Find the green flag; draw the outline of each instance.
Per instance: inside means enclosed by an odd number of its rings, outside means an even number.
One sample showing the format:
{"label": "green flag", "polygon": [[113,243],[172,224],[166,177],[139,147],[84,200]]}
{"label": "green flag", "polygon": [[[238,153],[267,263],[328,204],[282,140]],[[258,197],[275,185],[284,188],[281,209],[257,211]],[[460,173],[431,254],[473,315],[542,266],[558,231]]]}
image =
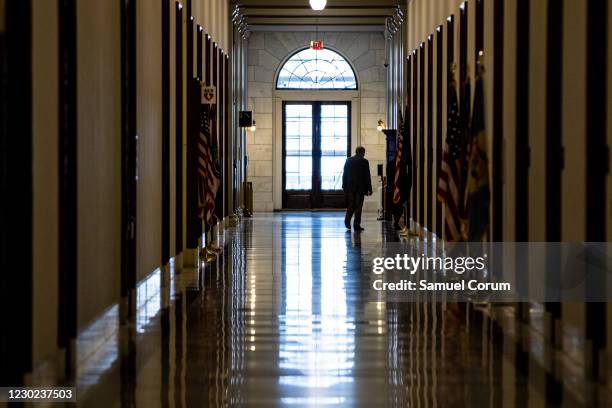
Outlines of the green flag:
{"label": "green flag", "polygon": [[490,195],[488,149],[488,143],[485,126],[484,95],[482,66],[480,66],[475,88],[469,147],[467,183],[466,187],[465,206],[468,222],[468,241],[481,241],[486,238],[489,227]]}

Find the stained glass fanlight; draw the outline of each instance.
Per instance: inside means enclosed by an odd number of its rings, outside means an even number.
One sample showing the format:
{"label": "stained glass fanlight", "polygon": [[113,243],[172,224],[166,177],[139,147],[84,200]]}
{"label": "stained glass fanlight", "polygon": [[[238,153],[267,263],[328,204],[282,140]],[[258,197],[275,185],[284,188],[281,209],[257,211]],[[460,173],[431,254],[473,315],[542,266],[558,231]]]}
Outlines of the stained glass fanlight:
{"label": "stained glass fanlight", "polygon": [[291,56],[285,63],[281,69],[277,81],[277,89],[332,89],[336,90],[341,89],[346,90],[357,89],[357,84],[355,74],[348,62],[340,54],[328,49],[319,50],[305,49]]}

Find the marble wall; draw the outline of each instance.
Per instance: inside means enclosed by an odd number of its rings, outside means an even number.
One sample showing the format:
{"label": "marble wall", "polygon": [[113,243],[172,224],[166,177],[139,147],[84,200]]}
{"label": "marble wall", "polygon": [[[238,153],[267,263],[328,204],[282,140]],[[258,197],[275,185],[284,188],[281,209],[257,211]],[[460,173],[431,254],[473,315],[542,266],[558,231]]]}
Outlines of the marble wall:
{"label": "marble wall", "polygon": [[[305,100],[316,100],[320,94],[322,100],[352,100],[352,115],[359,115],[353,120],[352,133],[353,148],[360,144],[366,148],[366,157],[370,162],[374,192],[380,184],[376,175],[376,165],[384,162],[385,148],[384,135],[376,130],[377,120],[386,118],[385,83],[385,41],[382,32],[321,32],[317,34],[313,32],[254,32],[249,39],[248,56],[248,85],[249,109],[253,111],[258,130],[254,133],[248,132],[247,139],[249,162],[249,181],[253,182],[254,200],[254,210],[269,212],[282,207],[280,192],[274,190],[282,189],[279,158],[275,151],[275,146],[282,144],[281,115],[277,112],[280,100],[300,100],[300,93]],[[356,71],[358,83],[358,92],[332,91],[305,91],[298,93],[291,91],[275,91],[275,83],[278,70],[284,61],[295,52],[308,46],[310,41],[316,38],[323,40],[325,47],[337,51],[346,58]],[[371,197],[366,199],[365,211],[377,211],[379,197],[376,193]]]}

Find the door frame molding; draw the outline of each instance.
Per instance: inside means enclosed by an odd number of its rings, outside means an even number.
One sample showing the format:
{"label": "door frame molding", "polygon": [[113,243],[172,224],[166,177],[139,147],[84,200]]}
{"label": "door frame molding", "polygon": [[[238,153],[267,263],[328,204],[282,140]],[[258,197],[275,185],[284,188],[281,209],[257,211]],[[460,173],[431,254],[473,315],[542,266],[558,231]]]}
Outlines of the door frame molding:
{"label": "door frame molding", "polygon": [[350,101],[351,105],[351,123],[350,127],[351,137],[350,143],[353,148],[361,144],[360,119],[361,121],[361,99],[359,90],[343,91],[334,90],[330,91],[321,90],[309,91],[275,90],[273,93],[272,115],[273,119],[272,138],[272,147],[273,155],[272,166],[273,198],[274,210],[281,210],[282,206],[283,188],[282,184],[283,176],[282,172],[283,148],[283,102],[321,102]]}

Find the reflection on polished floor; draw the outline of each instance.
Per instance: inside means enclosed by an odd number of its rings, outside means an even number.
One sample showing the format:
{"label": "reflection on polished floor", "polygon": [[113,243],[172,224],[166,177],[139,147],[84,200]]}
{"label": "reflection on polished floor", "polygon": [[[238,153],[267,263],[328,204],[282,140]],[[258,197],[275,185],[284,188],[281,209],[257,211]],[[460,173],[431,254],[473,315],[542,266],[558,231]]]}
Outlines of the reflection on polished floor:
{"label": "reflection on polished floor", "polygon": [[367,296],[371,280],[360,271],[387,239],[397,240],[396,236],[373,218],[366,219],[364,233],[346,232],[341,212],[261,214],[226,233],[224,257],[200,271],[157,273],[139,288],[139,317],[135,328],[123,328],[103,342],[104,324],[90,329],[98,342],[83,340],[79,347],[83,356],[79,366],[79,403],[83,406],[201,407],[244,406],[368,406],[453,407],[583,405],[543,372],[527,368],[516,348],[488,323],[466,319],[462,306],[437,303],[399,303],[371,302]]}

